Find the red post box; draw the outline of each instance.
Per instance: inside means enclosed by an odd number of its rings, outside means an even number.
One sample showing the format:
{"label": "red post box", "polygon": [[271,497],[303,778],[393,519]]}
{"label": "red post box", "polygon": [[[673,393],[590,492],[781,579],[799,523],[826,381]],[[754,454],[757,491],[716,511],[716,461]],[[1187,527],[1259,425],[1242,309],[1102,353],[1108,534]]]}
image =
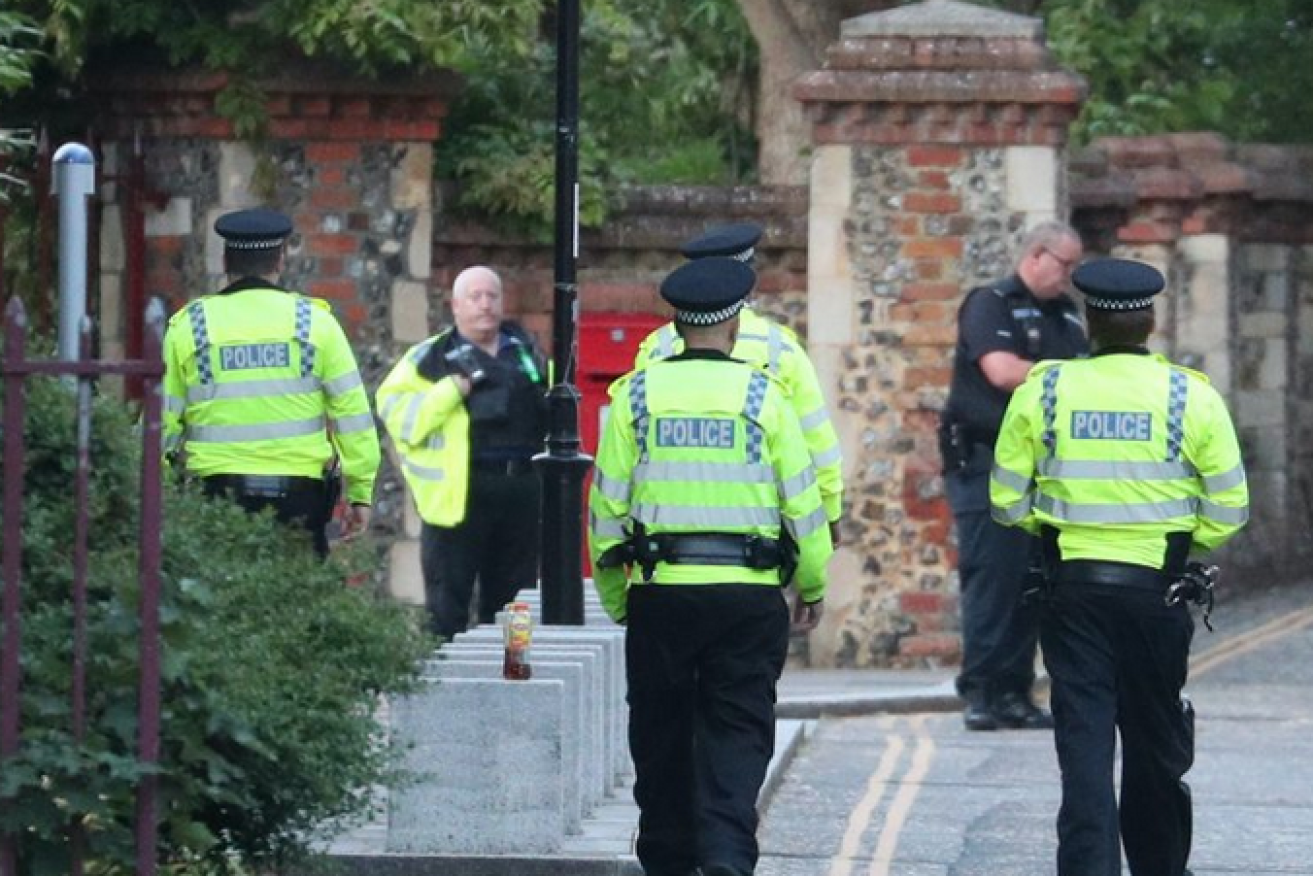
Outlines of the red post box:
{"label": "red post box", "polygon": [[[586,312],[581,315],[579,326],[579,360],[576,370],[577,387],[580,394],[580,435],[584,452],[595,457],[610,403],[607,391],[612,382],[632,369],[635,356],[642,340],[665,321],[659,316],[644,313]],[[583,563],[585,573],[591,572],[585,544]],[[584,485],[585,497],[591,484],[591,470]],[[585,505],[584,524],[586,533],[588,516]]]}
{"label": "red post box", "polygon": [[660,316],[642,313],[587,312],[582,314],[579,326],[579,361],[576,371],[579,391],[581,395],[580,432],[584,452],[595,456],[602,429],[609,407],[608,386],[616,379],[631,370],[640,343],[649,333],[665,322]]}

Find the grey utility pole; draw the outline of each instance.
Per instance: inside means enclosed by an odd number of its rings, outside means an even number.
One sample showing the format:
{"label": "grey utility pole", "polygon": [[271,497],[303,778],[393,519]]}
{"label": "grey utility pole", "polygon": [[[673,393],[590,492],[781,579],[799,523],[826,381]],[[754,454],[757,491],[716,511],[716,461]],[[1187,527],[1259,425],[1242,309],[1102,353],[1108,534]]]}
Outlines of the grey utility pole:
{"label": "grey utility pole", "polygon": [[75,361],[80,358],[80,326],[87,312],[88,242],[88,197],[95,193],[95,158],[90,149],[80,143],[70,142],[61,146],[53,156],[53,193],[59,197],[59,291],[58,352],[60,360]]}

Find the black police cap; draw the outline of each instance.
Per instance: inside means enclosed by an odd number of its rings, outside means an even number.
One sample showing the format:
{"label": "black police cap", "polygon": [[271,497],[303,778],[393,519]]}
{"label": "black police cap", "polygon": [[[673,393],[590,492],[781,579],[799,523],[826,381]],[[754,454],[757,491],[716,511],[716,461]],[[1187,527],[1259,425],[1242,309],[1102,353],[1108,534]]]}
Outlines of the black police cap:
{"label": "black police cap", "polygon": [[1153,305],[1153,297],[1165,288],[1165,279],[1162,273],[1148,264],[1124,259],[1106,258],[1088,262],[1080,266],[1072,273],[1072,282],[1084,295],[1087,306],[1096,310],[1115,311],[1130,311],[1146,309]]}
{"label": "black police cap", "polygon": [[215,232],[225,240],[225,246],[230,249],[251,250],[273,249],[279,247],[293,231],[292,220],[281,212],[263,208],[238,210],[221,216],[215,222]]}
{"label": "black police cap", "polygon": [[675,308],[675,321],[695,326],[710,326],[729,320],[739,312],[756,282],[756,275],[752,268],[741,262],[728,257],[716,256],[686,262],[666,277],[660,288],[661,297]]}
{"label": "black police cap", "polygon": [[690,259],[697,259],[709,257],[727,257],[744,262],[750,262],[755,253],[755,246],[762,236],[763,228],[759,225],[752,223],[741,223],[711,228],[703,234],[684,243],[681,247],[681,254]]}

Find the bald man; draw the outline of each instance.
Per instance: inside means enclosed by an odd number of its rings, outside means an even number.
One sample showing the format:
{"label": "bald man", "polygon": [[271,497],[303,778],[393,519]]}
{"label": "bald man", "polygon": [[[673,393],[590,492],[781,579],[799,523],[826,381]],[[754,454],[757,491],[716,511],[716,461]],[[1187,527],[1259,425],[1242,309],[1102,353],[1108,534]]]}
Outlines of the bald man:
{"label": "bald man", "polygon": [[502,281],[492,269],[474,265],[455,278],[450,298],[454,325],[408,350],[382,384],[375,396],[379,412],[401,461],[403,474],[422,520],[421,558],[431,629],[445,640],[468,628],[476,580],[478,585],[477,622],[492,623],[498,610],[522,588],[535,586],[538,578],[540,481],[530,459],[542,449],[547,427],[545,360],[529,334],[518,324],[505,319]]}

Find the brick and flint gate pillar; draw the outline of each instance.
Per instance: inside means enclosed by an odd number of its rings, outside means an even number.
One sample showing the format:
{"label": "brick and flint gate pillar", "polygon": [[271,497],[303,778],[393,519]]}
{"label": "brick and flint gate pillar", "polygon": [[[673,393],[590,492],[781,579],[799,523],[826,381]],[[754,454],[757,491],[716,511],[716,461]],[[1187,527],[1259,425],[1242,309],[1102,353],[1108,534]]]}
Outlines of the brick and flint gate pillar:
{"label": "brick and flint gate pillar", "polygon": [[1054,65],[1046,48],[1040,20],[947,0],[929,1],[844,21],[840,40],[829,49],[825,68],[802,77],[794,89],[813,123],[809,231],[809,343],[844,445],[848,532],[834,562],[825,622],[808,643],[810,663],[829,666],[934,665],[956,662],[960,654],[955,545],[934,433],[950,380],[957,308],[966,289],[1009,273],[1016,243],[1027,228],[1040,221],[1066,217],[1065,166],[1068,129],[1086,93],[1083,79]]}
{"label": "brick and flint gate pillar", "polygon": [[[220,110],[229,75],[159,70],[106,71],[94,77],[104,144],[105,187],[99,264],[102,347],[109,356],[121,355],[132,292],[165,299],[170,314],[191,298],[223,287],[222,242],[212,231],[214,220],[224,212],[259,205],[280,208],[295,220],[283,282],[288,287],[328,301],[351,339],[364,380],[372,392],[403,349],[429,334],[434,206],[433,161],[442,123],[459,82],[448,73],[367,81],[309,61],[289,59],[275,76],[260,82],[265,124],[262,136],[244,135]],[[375,496],[375,529],[419,528],[398,477],[384,473]],[[391,559],[396,596],[421,602],[417,551],[399,541]]]}

